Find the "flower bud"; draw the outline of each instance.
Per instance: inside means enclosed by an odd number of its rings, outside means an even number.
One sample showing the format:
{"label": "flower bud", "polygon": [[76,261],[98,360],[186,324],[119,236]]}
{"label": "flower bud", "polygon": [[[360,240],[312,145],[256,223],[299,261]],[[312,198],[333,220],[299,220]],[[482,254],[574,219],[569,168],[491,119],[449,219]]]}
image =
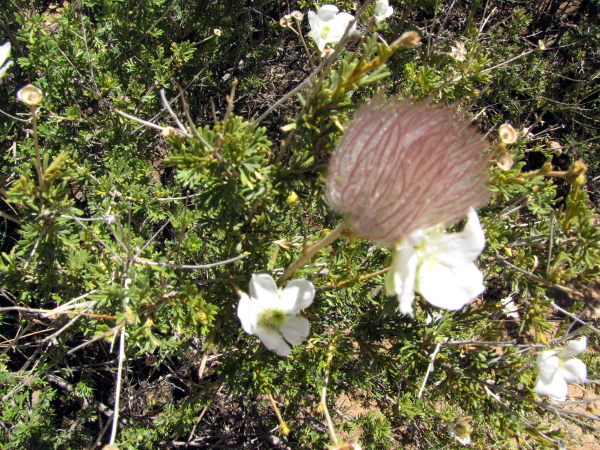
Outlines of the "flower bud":
{"label": "flower bud", "polygon": [[582,160],[576,160],[570,167],[567,172],[565,176],[566,181],[573,185],[575,187],[579,187],[585,184],[585,174],[587,170],[587,166],[585,164]]}
{"label": "flower bud", "polygon": [[555,150],[555,154],[560,156],[562,153],[562,147],[560,143],[556,141],[551,141],[549,142],[548,143],[548,148],[551,149]]}
{"label": "flower bud", "polygon": [[502,142],[506,144],[512,144],[516,142],[518,138],[518,134],[516,130],[509,123],[505,123],[500,126],[499,131],[499,137]]}
{"label": "flower bud", "polygon": [[292,10],[291,17],[292,17],[299,21],[301,21],[303,18],[303,13],[299,12],[301,11],[294,10],[293,12]]}
{"label": "flower bud", "polygon": [[170,126],[166,126],[161,132],[161,135],[165,137],[167,137],[171,135],[176,134],[176,129]]}
{"label": "flower bud", "polygon": [[30,106],[34,106],[38,105],[41,101],[43,97],[42,91],[33,85],[29,84],[22,88],[17,92],[17,98],[24,103]]}
{"label": "flower bud", "polygon": [[408,47],[414,47],[420,44],[421,38],[419,34],[415,31],[407,31],[402,34],[399,39],[395,41],[392,45],[396,44],[401,46]]}
{"label": "flower bud", "polygon": [[213,28],[213,34],[216,36],[221,36],[222,32],[219,28],[215,28],[214,30]]}
{"label": "flower bud", "polygon": [[281,18],[279,22],[280,26],[284,27],[285,28],[289,26],[290,26],[289,20],[287,16],[285,16]]}
{"label": "flower bud", "polygon": [[425,229],[442,222],[452,222],[465,216],[470,207],[476,208],[486,203],[488,196],[486,168],[488,157],[483,155],[486,144],[467,122],[458,120],[456,111],[452,108],[433,108],[423,104],[411,104],[409,100],[391,101],[381,105],[377,99],[360,109],[331,158],[326,189],[327,199],[333,208],[346,214],[356,235],[390,246],[414,231]]}

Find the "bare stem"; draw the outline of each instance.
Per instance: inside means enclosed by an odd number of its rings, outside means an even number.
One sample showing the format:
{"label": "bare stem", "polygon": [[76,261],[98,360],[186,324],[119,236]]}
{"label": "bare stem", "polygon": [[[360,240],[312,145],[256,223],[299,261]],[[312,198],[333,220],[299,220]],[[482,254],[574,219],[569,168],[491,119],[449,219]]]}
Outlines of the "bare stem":
{"label": "bare stem", "polygon": [[123,361],[125,357],[125,326],[121,330],[120,342],[119,357],[117,376],[117,380],[115,390],[115,399],[114,408],[113,421],[110,440],[108,445],[114,445],[115,439],[116,441],[116,436],[118,425],[119,408],[120,398],[121,381],[122,377]]}
{"label": "bare stem", "polygon": [[286,280],[307,261],[311,259],[315,255],[323,248],[336,240],[349,227],[350,223],[346,217],[339,226],[326,236],[320,241],[308,248],[303,250],[298,259],[287,268],[277,281],[277,285],[280,286]]}
{"label": "bare stem", "polygon": [[327,424],[329,432],[333,445],[336,446],[338,445],[338,441],[332,421],[328,410],[327,403],[327,387],[328,385],[331,367],[331,363],[333,356],[333,340],[329,345],[329,349],[327,356],[327,367],[325,372],[322,390],[321,395],[321,403]]}
{"label": "bare stem", "polygon": [[33,133],[35,153],[36,160],[35,161],[38,178],[40,189],[43,193],[44,189],[44,175],[42,167],[41,156],[39,145],[39,141],[37,121],[38,121],[36,111],[35,105],[30,105],[30,109],[32,117]]}

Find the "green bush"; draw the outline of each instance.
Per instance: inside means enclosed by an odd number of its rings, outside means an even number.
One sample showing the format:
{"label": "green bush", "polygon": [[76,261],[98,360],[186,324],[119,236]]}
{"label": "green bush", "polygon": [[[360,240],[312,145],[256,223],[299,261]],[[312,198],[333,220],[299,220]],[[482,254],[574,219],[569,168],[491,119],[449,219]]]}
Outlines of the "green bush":
{"label": "green bush", "polygon": [[[375,26],[373,5],[337,2],[338,9],[358,16],[357,31],[323,57],[309,34],[308,12],[319,8],[311,2],[222,1],[218,2],[91,0],[59,3],[10,1],[0,13],[13,62],[0,86],[1,115],[0,298],[2,353],[0,364],[0,442],[3,448],[86,448],[111,443],[123,448],[359,448],[441,448],[457,446],[469,436],[479,448],[564,447],[576,426],[588,433],[598,419],[592,412],[598,360],[590,351],[579,356],[590,372],[581,399],[588,412],[536,395],[537,354],[587,335],[590,347],[597,343],[593,288],[600,272],[600,231],[598,227],[598,92],[598,4],[590,1],[394,2],[394,14]],[[476,263],[485,276],[485,293],[459,311],[440,310],[417,296],[414,319],[398,313],[398,300],[385,294],[385,272],[399,252],[355,235],[325,198],[329,161],[360,105],[399,97],[455,107],[486,132],[490,201],[478,211],[488,244]],[[301,313],[311,321],[310,336],[286,357],[279,356],[243,330],[236,311],[255,273],[281,276],[283,269],[303,259],[292,278],[310,281],[317,291],[313,304]],[[43,92],[41,103],[28,107],[15,96],[29,82]],[[421,45],[396,40],[409,29],[421,35]],[[509,122],[516,139],[499,139],[499,127]],[[281,17],[301,8],[305,18],[280,24]],[[507,315],[504,303],[510,297],[519,317]],[[445,223],[447,232],[461,230],[462,224]]]}

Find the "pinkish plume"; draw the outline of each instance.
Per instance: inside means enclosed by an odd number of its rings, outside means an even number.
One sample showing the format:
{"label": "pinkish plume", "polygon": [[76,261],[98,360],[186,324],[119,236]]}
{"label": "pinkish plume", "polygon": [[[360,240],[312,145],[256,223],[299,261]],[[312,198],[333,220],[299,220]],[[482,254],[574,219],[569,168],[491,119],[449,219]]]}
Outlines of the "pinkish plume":
{"label": "pinkish plume", "polygon": [[390,246],[412,232],[430,227],[442,222],[452,222],[466,215],[468,208],[482,206],[489,199],[485,169],[488,159],[483,153],[487,144],[467,121],[459,121],[453,108],[435,108],[422,104],[411,104],[409,100],[390,101],[380,106],[378,100],[361,107],[332,156],[326,188],[328,200],[332,207],[346,214],[351,221],[354,234]]}

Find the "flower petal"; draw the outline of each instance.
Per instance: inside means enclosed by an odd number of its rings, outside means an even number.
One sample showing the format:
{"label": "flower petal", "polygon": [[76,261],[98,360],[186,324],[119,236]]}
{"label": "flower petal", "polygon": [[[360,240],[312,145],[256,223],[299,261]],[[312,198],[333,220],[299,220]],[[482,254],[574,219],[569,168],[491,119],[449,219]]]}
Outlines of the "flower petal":
{"label": "flower petal", "polygon": [[462,268],[454,268],[441,264],[429,263],[426,261],[419,269],[416,290],[430,303],[436,307],[453,310],[457,310],[461,308],[483,292],[485,288],[483,284],[483,275],[474,264],[470,264]]}
{"label": "flower petal", "polygon": [[257,312],[255,307],[254,302],[246,293],[242,293],[238,306],[237,313],[239,319],[245,332],[252,335],[255,334],[257,323]]}
{"label": "flower petal", "polygon": [[400,312],[414,317],[414,312],[412,306],[414,299],[414,288],[418,262],[418,256],[416,250],[411,246],[399,246],[392,253],[392,263],[390,269],[386,275],[385,284],[385,288],[387,295],[396,295],[398,299]]}
{"label": "flower petal", "polygon": [[539,373],[539,377],[541,377],[545,384],[550,384],[552,380],[557,372],[560,365],[560,359],[555,355],[559,352],[556,350],[546,350],[538,354],[536,362],[538,369]]}
{"label": "flower petal", "polygon": [[303,341],[307,338],[310,332],[310,325],[308,320],[303,317],[296,316],[289,318],[286,322],[281,325],[280,330],[287,341],[291,344],[296,346],[301,345]]}
{"label": "flower petal", "polygon": [[318,12],[317,10],[317,15],[320,20],[325,21],[329,21],[334,19],[339,10],[336,6],[328,4],[326,4],[319,8]]}
{"label": "flower petal", "polygon": [[571,383],[581,383],[585,381],[587,377],[587,369],[584,362],[578,359],[572,358],[564,363],[563,367],[558,370],[558,373],[563,377],[566,382]]}
{"label": "flower petal", "polygon": [[281,334],[276,331],[270,330],[263,328],[258,328],[255,333],[260,339],[267,348],[274,351],[280,356],[288,356],[291,350],[287,343],[284,340]]}
{"label": "flower petal", "polygon": [[5,65],[0,68],[0,78],[4,77],[5,74],[8,69],[13,63],[12,59],[11,61],[10,59]]}
{"label": "flower petal", "polygon": [[568,387],[566,382],[557,371],[550,380],[545,380],[540,375],[536,380],[534,389],[537,394],[547,396],[553,400],[560,402],[565,401],[568,391]]}
{"label": "flower petal", "polygon": [[8,58],[10,54],[11,49],[11,45],[10,42],[7,42],[0,46],[0,66],[2,66]]}
{"label": "flower petal", "polygon": [[280,302],[279,307],[287,313],[291,315],[295,315],[301,310],[311,305],[315,295],[315,290],[313,285],[310,281],[304,280],[293,280],[288,284],[284,290],[280,292]]}
{"label": "flower petal", "polygon": [[308,34],[312,36],[311,34],[315,28],[317,24],[318,20],[317,14],[313,11],[312,10],[308,12],[308,19],[311,30],[312,31]]}
{"label": "flower petal", "polygon": [[560,352],[558,356],[562,359],[568,359],[574,356],[578,355],[582,353],[586,350],[587,346],[587,338],[585,336],[578,340],[573,340],[568,343]]}
{"label": "flower petal", "polygon": [[[350,22],[354,20],[354,16],[348,13],[343,12],[337,14],[334,20],[330,22],[331,31],[328,39],[326,40],[329,42],[335,42],[339,41],[345,32]],[[351,31],[356,27],[354,25],[350,31]]]}
{"label": "flower petal", "polygon": [[435,255],[439,262],[448,266],[460,268],[465,266],[476,260],[483,250],[485,246],[485,236],[476,212],[473,208],[469,208],[467,215],[467,221],[463,230],[458,233],[450,233],[436,234],[431,237],[434,244],[437,244],[438,249]]}
{"label": "flower petal", "polygon": [[260,301],[260,303],[267,307],[273,306],[279,299],[279,291],[273,277],[267,274],[253,274],[250,282],[249,291],[252,298]]}

